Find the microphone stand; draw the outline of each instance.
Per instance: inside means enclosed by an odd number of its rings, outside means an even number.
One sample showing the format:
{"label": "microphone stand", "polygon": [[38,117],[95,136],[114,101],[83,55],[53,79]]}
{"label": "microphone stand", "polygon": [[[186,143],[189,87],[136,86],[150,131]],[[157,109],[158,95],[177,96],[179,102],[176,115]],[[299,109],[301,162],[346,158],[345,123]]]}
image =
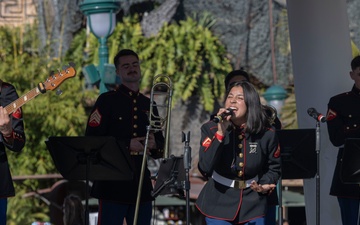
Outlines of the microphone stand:
{"label": "microphone stand", "polygon": [[186,224],[189,225],[190,223],[190,185],[189,172],[191,168],[191,147],[189,146],[190,138],[190,130],[186,135],[183,131],[182,134],[182,142],[186,143],[185,144],[184,149],[184,157],[183,157],[185,173],[185,177],[184,188],[186,192]]}
{"label": "microphone stand", "polygon": [[320,122],[318,119],[316,122],[316,146],[317,162],[317,169],[315,177],[316,179],[316,224],[320,225]]}
{"label": "microphone stand", "polygon": [[320,122],[326,122],[326,117],[324,117],[321,113],[317,112],[315,108],[310,108],[306,111],[308,112],[309,116],[313,117],[316,121],[316,145],[317,163],[317,169],[315,177],[316,181],[316,225],[320,225]]}

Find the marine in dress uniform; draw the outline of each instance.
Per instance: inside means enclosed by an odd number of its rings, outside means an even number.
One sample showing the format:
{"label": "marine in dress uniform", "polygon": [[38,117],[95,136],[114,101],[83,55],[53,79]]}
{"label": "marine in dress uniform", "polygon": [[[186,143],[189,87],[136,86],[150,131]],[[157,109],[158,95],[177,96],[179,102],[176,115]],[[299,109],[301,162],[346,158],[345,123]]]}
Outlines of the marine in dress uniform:
{"label": "marine in dress uniform", "polygon": [[275,130],[269,127],[264,131],[257,134],[252,134],[246,133],[244,127],[233,124],[226,131],[223,137],[219,137],[218,132],[218,124],[212,121],[210,121],[202,125],[201,130],[201,138],[199,154],[199,162],[198,167],[200,172],[209,179],[199,195],[196,204],[201,213],[207,217],[216,219],[229,221],[233,224],[248,222],[257,218],[264,217],[267,209],[267,199],[268,193],[259,193],[250,188],[253,179],[259,184],[276,184],[281,174],[280,159],[280,150]]}
{"label": "marine in dress uniform", "polygon": [[[139,92],[139,85],[141,77],[141,72],[138,54],[130,49],[121,49],[114,58],[114,63],[117,75],[121,78],[122,84],[117,90],[101,94],[98,98],[89,117],[86,132],[86,136],[113,136],[126,147],[122,151],[129,151],[133,168],[133,180],[127,181],[95,181],[92,187],[91,195],[99,200],[99,210],[98,225],[122,225],[125,217],[127,224],[133,224],[135,214],[139,181],[141,175],[143,156],[147,133],[147,127],[149,123],[150,99]],[[141,191],[141,196],[137,218],[137,224],[142,225],[150,224],[152,212],[152,199],[151,192],[153,188],[150,176],[150,172],[145,165],[145,172]],[[163,152],[164,138],[161,131],[156,132],[150,132],[148,136],[146,154],[155,159],[163,156]],[[158,113],[154,103],[152,111],[157,117]]]}
{"label": "marine in dress uniform", "polygon": [[[135,92],[129,89],[125,86],[121,85],[118,90],[105,93],[100,95],[94,106],[89,118],[85,136],[112,136],[125,143],[129,147],[131,138],[142,137],[146,136],[147,131],[146,127],[149,123],[148,116],[150,104],[150,99],[139,92]],[[91,193],[92,196],[97,198],[120,201],[126,204],[134,204],[136,201],[143,155],[132,155],[131,157],[134,169],[134,179],[131,181],[95,181]],[[142,191],[141,202],[154,200],[151,195],[152,185],[150,178],[150,171],[146,169]],[[155,139],[159,148],[150,150],[151,154],[150,156],[156,159],[163,156],[162,148],[164,139],[161,132],[155,132]],[[157,109],[153,110],[157,115]]]}
{"label": "marine in dress uniform", "polygon": [[[12,133],[10,135],[6,136],[0,132],[0,225],[6,225],[6,220],[7,198],[15,195],[15,192],[9,168],[9,165],[5,149],[7,149],[16,152],[20,152],[23,148],[25,144],[25,137],[23,120],[21,108],[20,108],[11,114]],[[18,95],[14,86],[8,83],[0,81],[0,105],[4,107],[18,99]]]}
{"label": "marine in dress uniform", "polygon": [[[358,215],[360,199],[360,186],[357,184],[345,184],[341,181],[340,172],[345,141],[348,138],[360,138],[360,89],[354,85],[351,91],[340,94],[330,98],[328,105],[327,118],[327,125],[329,137],[331,142],[334,146],[339,147],[339,151],[337,156],[337,160],[332,182],[330,191],[330,195],[337,196],[339,200],[343,223],[345,225],[358,224]],[[344,201],[351,201],[350,205],[343,204],[341,199],[348,199]]]}
{"label": "marine in dress uniform", "polygon": [[[277,192],[277,188],[275,188],[275,190],[269,195],[267,200],[268,206],[267,212],[265,218],[265,225],[276,225],[276,206],[279,205],[279,200]],[[231,83],[237,82],[242,80],[246,80],[250,82],[250,78],[247,72],[242,68],[238,69],[240,70],[234,70],[227,74],[225,78],[225,87],[228,88]],[[275,127],[275,129],[279,130],[283,127],[277,115],[276,109],[270,106],[263,106],[266,108],[266,112],[271,119],[271,125]]]}

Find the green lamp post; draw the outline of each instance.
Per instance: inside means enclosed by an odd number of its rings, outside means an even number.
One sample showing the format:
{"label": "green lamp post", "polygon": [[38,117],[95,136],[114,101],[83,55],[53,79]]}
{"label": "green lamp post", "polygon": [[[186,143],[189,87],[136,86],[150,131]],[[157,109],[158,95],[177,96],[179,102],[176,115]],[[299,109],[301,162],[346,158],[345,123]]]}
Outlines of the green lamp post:
{"label": "green lamp post", "polygon": [[120,0],[84,0],[79,6],[83,14],[87,16],[87,24],[94,35],[98,38],[100,46],[99,47],[99,64],[97,68],[93,65],[86,66],[84,69],[85,76],[90,83],[95,84],[99,82],[99,88],[101,93],[108,91],[106,84],[114,84],[116,79],[115,69],[113,65],[108,64],[108,60],[109,54],[107,44],[107,39],[112,33],[116,25],[116,14],[120,9]]}
{"label": "green lamp post", "polygon": [[278,114],[282,113],[281,112],[281,110],[284,104],[284,102],[288,95],[286,91],[282,86],[278,85],[272,85],[264,92],[263,96],[267,102],[277,110]]}
{"label": "green lamp post", "polygon": [[[278,119],[280,117],[281,111],[285,101],[288,95],[286,91],[282,86],[278,85],[272,85],[264,92],[263,96],[269,105],[273,106],[276,110]],[[279,201],[279,206],[278,204],[277,209],[278,213],[276,215],[276,219],[281,222],[283,217],[282,196],[282,180],[281,177],[277,185],[277,189]]]}

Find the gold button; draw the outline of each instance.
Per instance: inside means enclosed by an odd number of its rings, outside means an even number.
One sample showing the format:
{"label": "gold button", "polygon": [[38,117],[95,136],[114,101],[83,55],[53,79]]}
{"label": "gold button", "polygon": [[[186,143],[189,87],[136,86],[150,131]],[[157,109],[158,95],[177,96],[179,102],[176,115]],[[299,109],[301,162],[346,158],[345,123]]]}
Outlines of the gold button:
{"label": "gold button", "polygon": [[136,103],[136,99],[135,100],[134,98],[133,103]]}
{"label": "gold button", "polygon": [[238,146],[240,149],[244,146],[240,143]]}
{"label": "gold button", "polygon": [[134,115],[134,119],[137,119],[139,117],[136,115]]}
{"label": "gold button", "polygon": [[240,172],[239,170],[238,175],[240,178],[243,174],[243,172],[241,171]]}
{"label": "gold button", "polygon": [[244,165],[243,161],[242,163],[241,161],[239,164],[240,167],[243,167]]}
{"label": "gold button", "polygon": [[239,153],[239,157],[242,158],[243,158],[243,153]]}
{"label": "gold button", "polygon": [[137,107],[134,107],[134,111],[137,111]]}
{"label": "gold button", "polygon": [[242,137],[244,136],[240,135],[237,137],[241,140],[244,138]]}
{"label": "gold button", "polygon": [[133,136],[136,137],[137,135],[137,133],[133,133]]}
{"label": "gold button", "polygon": [[132,96],[134,94],[131,92],[129,92],[129,95]]}
{"label": "gold button", "polygon": [[135,123],[133,127],[136,128],[138,127]]}

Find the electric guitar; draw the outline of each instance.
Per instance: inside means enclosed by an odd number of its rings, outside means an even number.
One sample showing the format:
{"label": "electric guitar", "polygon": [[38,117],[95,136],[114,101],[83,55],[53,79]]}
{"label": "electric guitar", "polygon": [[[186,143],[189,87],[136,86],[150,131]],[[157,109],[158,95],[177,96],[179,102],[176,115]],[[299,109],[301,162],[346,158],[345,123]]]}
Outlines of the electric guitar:
{"label": "electric guitar", "polygon": [[48,90],[53,90],[59,86],[63,81],[76,75],[76,71],[74,68],[75,64],[73,63],[69,63],[69,66],[55,74],[53,74],[46,79],[46,81],[39,83],[37,87],[31,90],[27,93],[23,95],[16,100],[4,107],[10,115],[26,103],[28,102],[37,96],[41,93],[43,94]]}

